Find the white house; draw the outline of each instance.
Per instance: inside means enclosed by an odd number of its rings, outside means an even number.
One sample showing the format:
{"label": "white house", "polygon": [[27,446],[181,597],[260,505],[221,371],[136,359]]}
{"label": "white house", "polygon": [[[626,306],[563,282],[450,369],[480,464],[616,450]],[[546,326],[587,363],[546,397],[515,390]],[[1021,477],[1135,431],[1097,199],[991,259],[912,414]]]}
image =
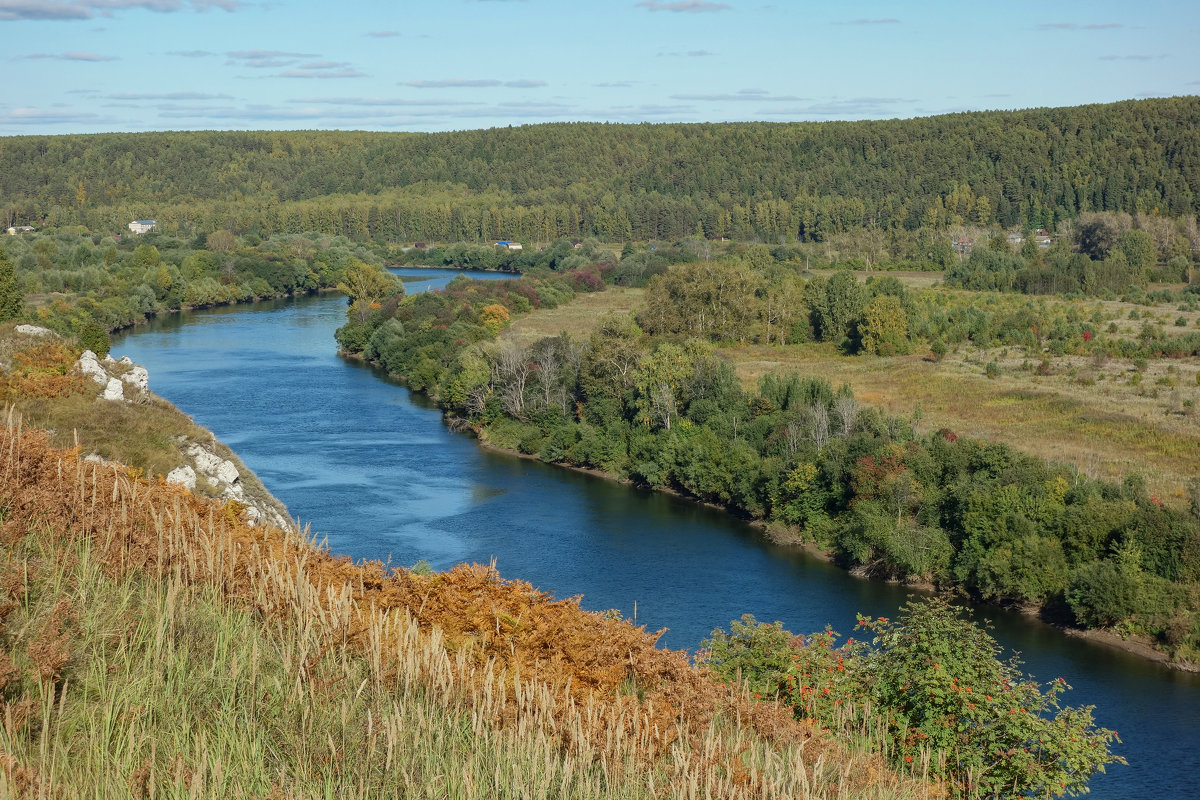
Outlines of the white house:
{"label": "white house", "polygon": [[22,232],[31,232],[35,229],[32,226],[25,225],[21,226],[11,226],[7,228],[7,235],[15,235]]}
{"label": "white house", "polygon": [[144,234],[154,229],[156,225],[156,220],[137,220],[129,223],[128,228],[135,234]]}

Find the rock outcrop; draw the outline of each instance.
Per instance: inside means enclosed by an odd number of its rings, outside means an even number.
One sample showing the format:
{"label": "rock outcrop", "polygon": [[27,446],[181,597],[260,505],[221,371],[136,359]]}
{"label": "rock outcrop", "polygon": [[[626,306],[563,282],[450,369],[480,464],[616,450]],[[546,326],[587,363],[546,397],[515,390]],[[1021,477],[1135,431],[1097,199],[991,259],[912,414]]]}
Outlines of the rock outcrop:
{"label": "rock outcrop", "polygon": [[144,367],[134,364],[127,356],[118,361],[108,356],[101,360],[92,350],[85,350],[76,363],[75,368],[79,374],[90,378],[103,387],[98,397],[105,401],[130,403],[147,399],[149,391],[148,386],[148,372]]}
{"label": "rock outcrop", "polygon": [[[169,471],[166,480],[202,494],[236,502],[243,509],[242,513],[251,524],[264,521],[284,529],[291,529],[295,527],[281,504],[267,492],[258,479],[246,470],[251,485],[248,491],[235,456],[215,440],[202,442],[180,437],[176,441],[180,454],[187,462]],[[90,378],[101,387],[96,402],[148,403],[154,399],[149,389],[149,375],[145,367],[136,364],[127,356],[117,360],[108,355],[101,359],[91,350],[84,350],[74,368],[79,374]],[[230,457],[223,457],[225,451]]]}
{"label": "rock outcrop", "polygon": [[215,442],[211,447],[197,441],[179,441],[181,452],[190,462],[173,469],[166,476],[167,482],[179,484],[190,491],[200,491],[240,505],[247,520],[252,525],[264,520],[280,528],[290,529],[296,526],[279,511],[276,505],[263,498],[254,497],[248,494],[237,464],[215,452],[217,446]]}

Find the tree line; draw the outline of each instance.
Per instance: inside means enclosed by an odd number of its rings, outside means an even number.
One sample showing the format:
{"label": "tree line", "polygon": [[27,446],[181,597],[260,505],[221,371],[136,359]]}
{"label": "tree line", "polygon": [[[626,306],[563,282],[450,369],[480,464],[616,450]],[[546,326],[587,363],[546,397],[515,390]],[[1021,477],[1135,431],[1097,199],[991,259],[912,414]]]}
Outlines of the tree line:
{"label": "tree line", "polygon": [[971,224],[1051,228],[1082,213],[1100,211],[1185,216],[1200,211],[1200,99],[1183,97],[1075,107],[964,113],[906,120],[850,122],[623,125],[567,123],[433,134],[340,132],[188,132],[6,137],[0,141],[0,222],[82,226],[109,231],[138,218],[156,218],[167,232],[226,229],[267,235],[310,231],[390,240],[476,241],[505,238],[538,241],[593,235],[607,241],[673,239],[693,234],[744,239],[818,241],[856,228],[907,229]]}
{"label": "tree line", "polygon": [[185,238],[156,234],[118,239],[67,231],[0,237],[0,318],[24,318],[85,341],[85,345],[102,354],[107,351],[108,332],[140,323],[158,313],[186,308],[198,308],[333,289],[346,280],[346,270],[366,262],[376,265],[383,262],[378,250],[341,238],[322,236],[243,237],[240,241],[224,230],[208,236]]}

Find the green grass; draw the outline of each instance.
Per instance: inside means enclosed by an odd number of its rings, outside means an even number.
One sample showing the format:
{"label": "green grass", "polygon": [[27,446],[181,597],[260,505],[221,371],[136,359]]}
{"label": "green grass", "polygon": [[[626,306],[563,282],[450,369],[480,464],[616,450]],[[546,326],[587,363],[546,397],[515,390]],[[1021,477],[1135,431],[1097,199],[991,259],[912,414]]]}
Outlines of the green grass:
{"label": "green grass", "polygon": [[[637,669],[664,670],[639,679],[645,700],[594,681],[633,669],[634,651],[606,652],[616,632],[630,643],[654,637],[469,569],[424,578],[387,577],[379,565],[356,566],[329,556],[293,532],[247,528],[218,506],[45,447],[44,437],[0,428],[0,797],[592,798],[715,797],[917,798],[930,796],[929,784],[887,771],[878,757],[854,751],[797,726],[784,711],[758,707],[689,668],[667,670],[676,656],[639,651]],[[428,603],[447,627],[417,621]],[[656,717],[654,703],[680,703],[679,711]],[[573,637],[588,642],[583,650],[554,650]],[[528,636],[541,643],[536,653],[520,653]],[[567,666],[580,682],[556,683]],[[501,650],[487,640],[493,619]],[[710,703],[723,695],[734,714]]]}
{"label": "green grass", "polygon": [[[25,767],[41,792],[77,797],[506,797],[635,797],[652,796],[622,765],[583,764],[560,753],[560,744],[544,731],[493,730],[477,716],[456,709],[442,694],[413,682],[385,686],[367,662],[330,649],[322,654],[315,641],[269,625],[233,604],[211,585],[186,585],[173,575],[159,580],[108,578],[85,546],[70,552],[70,570],[33,570],[33,579],[19,587],[20,606],[7,618],[5,648],[23,677],[5,689],[7,717],[0,731],[0,749]],[[35,654],[56,626],[69,638],[70,659],[44,680]],[[8,564],[24,570],[65,556],[44,551],[32,535],[7,554]],[[24,702],[27,712],[10,713]],[[71,602],[64,617],[61,601]]]}

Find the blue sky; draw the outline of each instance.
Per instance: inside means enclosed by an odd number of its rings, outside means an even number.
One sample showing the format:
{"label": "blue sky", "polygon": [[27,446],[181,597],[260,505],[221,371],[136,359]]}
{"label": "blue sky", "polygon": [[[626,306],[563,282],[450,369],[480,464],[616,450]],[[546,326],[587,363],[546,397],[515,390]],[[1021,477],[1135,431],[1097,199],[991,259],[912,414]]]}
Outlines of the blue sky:
{"label": "blue sky", "polygon": [[0,0],[0,60],[7,60],[0,102],[0,135],[196,129],[351,129],[433,131],[577,120],[622,122],[781,121],[908,117],[967,110],[1054,106],[1200,93],[1200,2],[933,2],[919,3],[726,0],[275,0]]}

